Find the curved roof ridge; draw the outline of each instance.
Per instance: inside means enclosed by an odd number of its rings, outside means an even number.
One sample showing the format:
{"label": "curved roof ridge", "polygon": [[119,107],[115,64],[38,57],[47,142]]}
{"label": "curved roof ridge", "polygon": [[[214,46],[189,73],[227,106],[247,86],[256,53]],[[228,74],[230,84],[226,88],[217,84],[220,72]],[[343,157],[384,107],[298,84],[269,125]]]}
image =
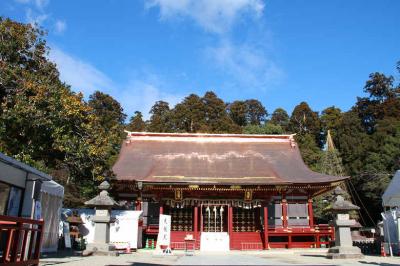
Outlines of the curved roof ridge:
{"label": "curved roof ridge", "polygon": [[293,135],[262,135],[258,138],[248,135],[230,134],[208,134],[128,132],[127,141],[123,145],[118,159],[113,168],[118,180],[131,180],[153,182],[205,183],[238,184],[258,184],[305,183],[329,183],[345,179],[347,177],[338,177],[314,172],[305,165],[295,141]]}
{"label": "curved roof ridge", "polygon": [[198,133],[165,133],[143,132],[134,132],[124,131],[128,133],[126,140],[126,143],[139,140],[158,141],[174,141],[181,142],[185,141],[194,142],[230,142],[234,143],[249,142],[268,142],[285,143],[289,143],[292,148],[296,146],[294,138],[295,134],[277,135],[236,134],[220,134]]}
{"label": "curved roof ridge", "polygon": [[124,130],[128,134],[127,137],[138,137],[142,136],[155,137],[161,136],[168,137],[166,136],[181,137],[213,137],[222,138],[226,137],[237,138],[274,138],[287,139],[291,139],[297,134],[246,134],[224,133],[178,133],[156,132],[135,132]]}

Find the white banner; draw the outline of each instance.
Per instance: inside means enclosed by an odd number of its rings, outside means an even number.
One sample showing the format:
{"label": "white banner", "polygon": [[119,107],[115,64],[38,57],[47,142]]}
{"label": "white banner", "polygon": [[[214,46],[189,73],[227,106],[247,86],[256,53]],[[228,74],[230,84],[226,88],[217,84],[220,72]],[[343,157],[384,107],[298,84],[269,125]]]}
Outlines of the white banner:
{"label": "white banner", "polygon": [[170,241],[171,221],[171,217],[170,215],[166,215],[160,214],[159,221],[159,231],[157,241],[157,245],[164,245],[168,246],[170,245]]}

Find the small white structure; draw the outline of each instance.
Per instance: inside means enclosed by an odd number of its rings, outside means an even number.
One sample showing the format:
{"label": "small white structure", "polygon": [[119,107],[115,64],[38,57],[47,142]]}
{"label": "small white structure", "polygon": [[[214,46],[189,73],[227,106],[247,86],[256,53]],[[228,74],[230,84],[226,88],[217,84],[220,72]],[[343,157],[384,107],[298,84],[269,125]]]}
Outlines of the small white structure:
{"label": "small white structure", "polygon": [[384,210],[382,214],[383,220],[383,226],[384,242],[389,245],[385,245],[385,250],[392,255],[393,253],[398,254],[400,250],[399,244],[400,242],[400,169],[395,174],[387,188],[384,193],[382,197],[382,202]]}
{"label": "small white structure", "polygon": [[382,202],[383,206],[385,209],[390,208],[400,208],[400,170],[398,170],[395,174],[387,188],[382,196]]}

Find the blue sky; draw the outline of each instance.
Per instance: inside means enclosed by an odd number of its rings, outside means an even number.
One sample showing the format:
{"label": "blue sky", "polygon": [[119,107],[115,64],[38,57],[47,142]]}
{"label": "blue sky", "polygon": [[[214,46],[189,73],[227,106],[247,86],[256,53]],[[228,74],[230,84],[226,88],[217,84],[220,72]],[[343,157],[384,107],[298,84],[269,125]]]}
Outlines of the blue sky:
{"label": "blue sky", "polygon": [[51,49],[50,58],[58,64],[62,79],[76,91],[82,91],[86,97],[97,89],[110,94],[120,102],[129,116],[137,109],[146,115],[155,101],[164,100],[173,105],[192,92],[201,95],[208,90],[213,90],[225,101],[253,98],[260,99],[271,114],[276,107],[284,107],[290,114],[296,104],[306,100],[315,111],[334,105],[346,111],[354,104],[357,96],[363,96],[363,87],[370,73],[377,71],[398,76],[395,70],[395,63],[400,60],[400,21],[398,17],[400,9],[400,1],[392,0],[375,1],[363,0],[356,1],[238,0],[146,0],[141,1],[121,0],[71,0],[67,1],[45,0],[2,0],[0,4],[0,15],[26,22],[36,22],[48,31],[47,41]]}

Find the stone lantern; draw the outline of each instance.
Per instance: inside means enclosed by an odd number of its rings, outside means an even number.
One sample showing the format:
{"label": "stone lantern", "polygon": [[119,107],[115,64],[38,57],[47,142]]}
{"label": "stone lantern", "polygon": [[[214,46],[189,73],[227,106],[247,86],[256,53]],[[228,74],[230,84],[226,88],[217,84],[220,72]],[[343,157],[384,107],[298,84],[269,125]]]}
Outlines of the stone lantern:
{"label": "stone lantern", "polygon": [[355,226],[357,222],[353,219],[350,219],[350,212],[355,210],[359,210],[359,207],[344,199],[343,194],[345,193],[339,186],[334,190],[335,200],[330,209],[335,216],[334,220],[335,232],[335,247],[329,248],[327,257],[331,259],[346,259],[363,258],[363,255],[358,247],[353,246],[353,243],[351,233],[351,227]]}
{"label": "stone lantern", "polygon": [[111,216],[111,211],[112,207],[117,206],[117,204],[114,199],[110,197],[108,192],[110,185],[107,181],[103,181],[98,187],[101,192],[97,196],[90,200],[84,203],[87,206],[95,208],[95,216],[91,219],[95,224],[94,242],[87,245],[87,247],[83,254],[84,255],[88,255],[92,254],[99,255],[118,255],[115,249],[115,245],[109,243],[110,241],[110,223],[114,222]]}

